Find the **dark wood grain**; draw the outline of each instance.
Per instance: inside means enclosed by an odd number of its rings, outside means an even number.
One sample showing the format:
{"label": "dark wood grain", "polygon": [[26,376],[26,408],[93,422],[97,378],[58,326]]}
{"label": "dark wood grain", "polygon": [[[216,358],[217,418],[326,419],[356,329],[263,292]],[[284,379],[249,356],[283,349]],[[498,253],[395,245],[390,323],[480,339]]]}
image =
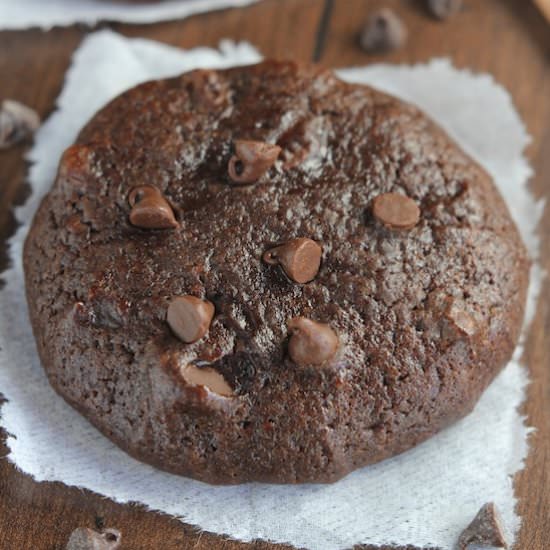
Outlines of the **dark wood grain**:
{"label": "dark wood grain", "polygon": [[[424,62],[435,56],[449,56],[457,66],[490,73],[509,89],[533,139],[527,153],[536,173],[531,184],[536,195],[550,198],[550,28],[531,3],[524,0],[466,0],[464,10],[450,22],[439,23],[428,16],[420,0],[266,0],[249,8],[211,13],[186,20],[146,26],[109,25],[115,30],[129,36],[143,36],[186,48],[198,45],[217,45],[220,39],[228,37],[251,41],[267,56],[308,61],[316,57],[325,65],[332,67],[379,62]],[[0,460],[0,550],[41,550],[63,548],[71,531],[78,526],[103,524],[121,529],[124,538],[123,549],[211,549],[216,550],[289,548],[261,542],[250,544],[238,543],[197,530],[165,515],[147,511],[141,505],[120,505],[89,492],[55,483],[36,483],[5,460]],[[549,306],[550,286],[546,282],[526,348],[526,359],[532,379],[524,409],[529,424],[536,428],[525,470],[516,476],[515,487],[523,522],[516,548],[520,550],[544,550],[550,548],[550,314]],[[48,31],[0,32],[0,98],[13,97],[34,107],[45,117],[52,111],[73,51],[89,30],[80,27]],[[410,32],[407,47],[384,57],[369,57],[357,48],[356,40],[362,21],[373,8],[391,3],[405,20]],[[26,194],[24,179],[26,167],[23,157],[25,145],[0,154],[0,269],[6,266],[5,241],[15,228],[10,206],[22,202]],[[542,262],[550,270],[550,239],[543,239]],[[541,230],[545,236],[550,232],[550,217],[546,215]],[[7,453],[3,433],[0,440],[0,457]]]}

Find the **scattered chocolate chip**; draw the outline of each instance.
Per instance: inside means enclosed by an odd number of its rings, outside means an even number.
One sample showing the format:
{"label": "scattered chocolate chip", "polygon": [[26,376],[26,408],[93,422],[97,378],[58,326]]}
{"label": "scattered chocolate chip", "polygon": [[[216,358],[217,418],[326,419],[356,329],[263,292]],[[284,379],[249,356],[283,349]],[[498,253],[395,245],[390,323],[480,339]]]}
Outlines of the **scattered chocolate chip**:
{"label": "scattered chocolate chip", "polygon": [[91,529],[82,527],[74,530],[71,534],[65,550],[115,550],[120,546],[121,540],[121,535],[119,531],[115,529],[105,529],[100,533]]}
{"label": "scattered chocolate chip", "polygon": [[446,312],[446,319],[451,323],[454,330],[464,336],[473,336],[477,330],[477,326],[475,321],[471,315],[454,302],[452,302]]}
{"label": "scattered chocolate chip", "polygon": [[490,502],[483,505],[473,520],[461,534],[458,540],[457,550],[467,550],[471,545],[484,546],[503,548],[508,548],[500,516],[494,503]]}
{"label": "scattered chocolate chip", "polygon": [[206,388],[211,392],[225,397],[229,397],[233,395],[233,391],[222,375],[213,368],[209,367],[200,367],[195,364],[189,364],[184,367],[180,371],[183,378],[187,383],[193,386],[201,386]]}
{"label": "scattered chocolate chip", "polygon": [[169,305],[167,313],[167,321],[173,332],[185,343],[192,343],[200,339],[208,332],[215,310],[214,306],[211,302],[189,295],[175,297]]}
{"label": "scattered chocolate chip", "polygon": [[393,50],[402,46],[405,42],[407,38],[407,30],[404,24],[398,16],[390,8],[382,8],[371,15],[368,20],[360,35],[360,44],[363,50],[369,53],[381,53]]}
{"label": "scattered chocolate chip", "polygon": [[339,342],[336,333],[332,330],[328,324],[321,323],[302,317],[295,317],[288,322],[288,328],[291,334],[288,348],[291,359],[297,364],[301,366],[308,365],[319,365],[333,358],[337,350]]}
{"label": "scattered chocolate chip", "polygon": [[271,265],[281,265],[288,277],[294,281],[301,284],[309,282],[314,279],[318,272],[320,267],[322,253],[322,249],[320,245],[311,239],[307,238],[295,238],[281,245],[270,249],[265,252],[263,256],[263,261]]}
{"label": "scattered chocolate chip", "polygon": [[129,203],[132,209],[130,213],[130,223],[135,226],[150,229],[162,229],[173,228],[178,226],[172,207],[157,188],[147,185],[143,185],[137,187],[132,190],[129,196]]}
{"label": "scattered chocolate chip", "polygon": [[386,193],[376,197],[373,202],[373,215],[385,226],[391,229],[411,229],[418,223],[420,216],[420,210],[415,201],[404,195],[396,193]]}
{"label": "scattered chocolate chip", "polygon": [[242,140],[234,140],[235,153],[229,161],[228,168],[229,176],[233,182],[243,184],[255,182],[274,164],[281,150],[280,146],[258,141]]}
{"label": "scattered chocolate chip", "polygon": [[463,3],[463,0],[428,0],[428,8],[431,14],[440,20],[444,20],[458,13],[462,7]]}
{"label": "scattered chocolate chip", "polygon": [[0,110],[0,149],[6,149],[30,137],[40,126],[40,119],[37,113],[28,107],[14,100],[4,100],[1,105]]}

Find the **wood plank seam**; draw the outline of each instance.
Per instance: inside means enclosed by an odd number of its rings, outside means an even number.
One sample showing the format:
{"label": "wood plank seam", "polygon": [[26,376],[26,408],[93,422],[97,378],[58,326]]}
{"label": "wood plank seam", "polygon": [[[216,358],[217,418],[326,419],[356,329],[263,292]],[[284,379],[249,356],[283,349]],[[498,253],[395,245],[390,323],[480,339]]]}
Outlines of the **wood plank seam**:
{"label": "wood plank seam", "polygon": [[325,0],[324,6],[317,31],[315,45],[312,58],[312,61],[316,63],[319,62],[322,56],[324,49],[334,5],[334,0]]}

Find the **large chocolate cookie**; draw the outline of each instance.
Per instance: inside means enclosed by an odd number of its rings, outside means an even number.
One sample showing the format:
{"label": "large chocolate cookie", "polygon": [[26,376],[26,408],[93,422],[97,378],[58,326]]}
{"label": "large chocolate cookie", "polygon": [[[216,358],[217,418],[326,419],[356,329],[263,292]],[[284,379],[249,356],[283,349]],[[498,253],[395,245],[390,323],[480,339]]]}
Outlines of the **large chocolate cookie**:
{"label": "large chocolate cookie", "polygon": [[367,87],[342,83],[330,72],[283,63],[268,62],[224,71],[196,71],[171,79],[146,83],[126,92],[101,110],[82,131],[76,144],[64,154],[54,186],[41,205],[27,240],[24,257],[29,308],[42,362],[55,389],[111,439],[134,456],[167,470],[213,483],[334,481],[352,470],[408,449],[469,412],[483,391],[512,354],[522,319],[528,269],[525,251],[504,203],[487,174],[416,108]]}

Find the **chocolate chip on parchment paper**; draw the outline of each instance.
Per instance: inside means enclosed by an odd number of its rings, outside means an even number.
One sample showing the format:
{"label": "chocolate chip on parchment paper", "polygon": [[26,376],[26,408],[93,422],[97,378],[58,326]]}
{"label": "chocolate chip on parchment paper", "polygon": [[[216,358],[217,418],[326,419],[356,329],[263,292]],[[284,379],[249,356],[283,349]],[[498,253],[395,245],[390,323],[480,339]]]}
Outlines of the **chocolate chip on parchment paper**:
{"label": "chocolate chip on parchment paper", "polygon": [[359,37],[359,42],[362,49],[368,53],[384,53],[401,47],[406,41],[408,32],[405,25],[399,17],[390,8],[383,8],[370,15]]}
{"label": "chocolate chip on parchment paper", "polygon": [[115,550],[120,546],[121,540],[121,533],[116,529],[106,529],[100,532],[87,528],[79,527],[72,532],[65,550]]}
{"label": "chocolate chip on parchment paper", "polygon": [[467,550],[472,546],[508,548],[500,515],[494,503],[490,502],[483,505],[473,520],[460,535],[457,545],[457,550]]}
{"label": "chocolate chip on parchment paper", "polygon": [[0,106],[0,149],[5,149],[14,145],[30,137],[40,127],[40,119],[37,113],[32,109],[14,100],[5,99]]}

